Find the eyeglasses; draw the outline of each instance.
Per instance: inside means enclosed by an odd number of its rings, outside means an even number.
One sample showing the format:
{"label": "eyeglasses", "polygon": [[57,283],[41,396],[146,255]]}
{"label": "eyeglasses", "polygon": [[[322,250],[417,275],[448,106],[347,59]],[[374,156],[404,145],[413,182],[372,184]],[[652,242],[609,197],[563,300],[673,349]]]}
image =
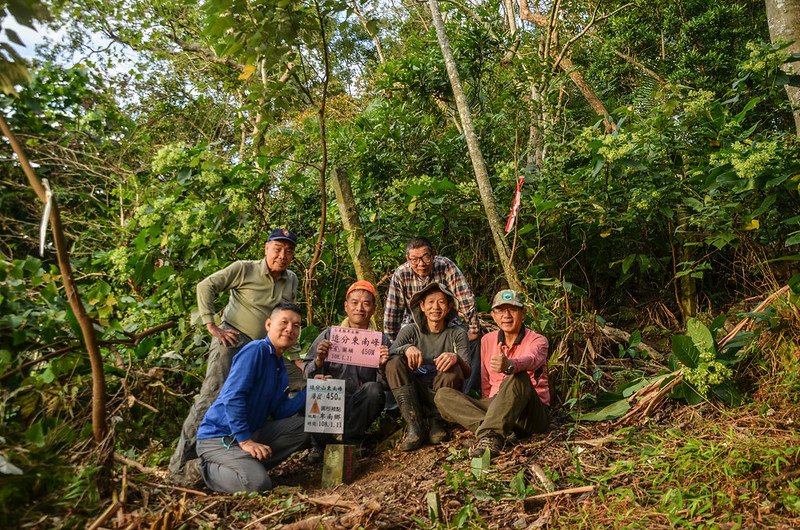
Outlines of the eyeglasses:
{"label": "eyeglasses", "polygon": [[418,257],[412,257],[408,256],[408,261],[413,265],[417,265],[421,263],[428,264],[432,263],[433,257],[429,252],[423,255]]}
{"label": "eyeglasses", "polygon": [[493,312],[499,315],[510,314],[514,314],[522,309],[518,307],[514,306],[501,306],[492,309],[492,313]]}

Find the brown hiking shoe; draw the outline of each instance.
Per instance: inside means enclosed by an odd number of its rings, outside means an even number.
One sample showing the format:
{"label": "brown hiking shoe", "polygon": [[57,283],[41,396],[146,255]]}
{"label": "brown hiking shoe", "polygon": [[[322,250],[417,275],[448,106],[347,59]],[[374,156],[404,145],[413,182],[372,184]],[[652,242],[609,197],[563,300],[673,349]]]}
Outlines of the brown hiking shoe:
{"label": "brown hiking shoe", "polygon": [[201,461],[199,458],[195,458],[186,462],[182,473],[173,473],[170,477],[173,483],[179,486],[190,488],[202,487],[205,484],[200,471],[200,465]]}
{"label": "brown hiking shoe", "polygon": [[500,455],[504,445],[504,440],[498,435],[494,433],[488,433],[480,437],[471,451],[470,456],[474,458],[478,458],[482,457],[487,449],[489,450],[490,458],[492,459]]}

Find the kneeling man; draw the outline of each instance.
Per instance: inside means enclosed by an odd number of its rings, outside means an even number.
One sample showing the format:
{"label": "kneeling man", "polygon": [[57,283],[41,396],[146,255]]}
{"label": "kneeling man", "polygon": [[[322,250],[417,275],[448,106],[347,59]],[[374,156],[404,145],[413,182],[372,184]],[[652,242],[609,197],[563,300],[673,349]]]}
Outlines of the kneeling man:
{"label": "kneeling man", "polygon": [[304,389],[291,399],[287,398],[288,374],[281,355],[296,343],[300,333],[301,315],[299,308],[293,304],[281,303],[275,307],[266,322],[267,338],[248,343],[234,356],[229,374],[218,396],[206,413],[197,433],[197,452],[201,459],[201,473],[206,484],[210,489],[224,493],[265,491],[272,488],[272,482],[266,470],[275,466],[294,452],[302,449],[309,444],[309,435],[304,432],[304,417],[295,415],[305,407],[306,393]]}
{"label": "kneeling man", "polygon": [[482,400],[476,400],[453,389],[443,388],[435,394],[435,402],[443,417],[449,421],[457,423],[476,434],[477,441],[470,456],[479,457],[488,449],[492,458],[496,457],[502,450],[506,438],[513,433],[522,437],[544,432],[549,428],[549,413],[550,395],[547,370],[548,341],[545,337],[525,328],[524,321],[526,311],[520,293],[510,290],[502,290],[493,299],[491,315],[500,329],[483,336],[481,346]]}

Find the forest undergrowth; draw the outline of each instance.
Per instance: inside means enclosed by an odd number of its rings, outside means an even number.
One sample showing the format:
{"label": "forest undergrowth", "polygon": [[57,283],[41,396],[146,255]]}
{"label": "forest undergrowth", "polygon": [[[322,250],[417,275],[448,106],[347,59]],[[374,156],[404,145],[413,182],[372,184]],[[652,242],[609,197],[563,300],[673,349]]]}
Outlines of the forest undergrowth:
{"label": "forest undergrowth", "polygon": [[[472,435],[454,427],[454,438],[443,445],[403,454],[394,447],[402,432],[402,422],[391,415],[383,417],[365,452],[357,460],[355,481],[330,489],[320,488],[321,468],[308,464],[301,452],[275,470],[276,489],[264,495],[218,495],[204,488],[194,490],[170,486],[164,469],[171,447],[164,447],[158,429],[176,430],[181,418],[175,413],[174,400],[187,400],[189,396],[175,396],[165,383],[163,370],[127,371],[109,402],[118,449],[107,484],[98,484],[101,462],[89,442],[50,433],[41,448],[50,458],[37,461],[38,454],[27,455],[34,471],[19,476],[7,475],[1,490],[8,525],[31,528],[478,528],[794,528],[800,525],[800,435],[796,424],[800,411],[800,314],[796,306],[781,299],[774,303],[772,320],[751,325],[757,334],[737,364],[736,377],[750,389],[743,404],[731,408],[713,398],[693,404],[668,399],[646,416],[580,422],[581,413],[562,398],[553,410],[554,426],[548,434],[508,443],[503,454],[489,465],[468,456]],[[665,366],[665,359],[641,358],[597,331],[597,315],[586,315],[579,320],[583,322],[583,345],[575,334],[554,343],[554,351],[573,352],[571,356],[551,356],[551,369],[579,380],[581,371],[591,373],[598,367],[614,375],[621,370],[648,373]],[[576,365],[574,351],[585,352],[589,343],[597,355],[588,363]],[[76,410],[72,428],[88,422],[88,411]],[[150,419],[138,424],[136,417]]]}

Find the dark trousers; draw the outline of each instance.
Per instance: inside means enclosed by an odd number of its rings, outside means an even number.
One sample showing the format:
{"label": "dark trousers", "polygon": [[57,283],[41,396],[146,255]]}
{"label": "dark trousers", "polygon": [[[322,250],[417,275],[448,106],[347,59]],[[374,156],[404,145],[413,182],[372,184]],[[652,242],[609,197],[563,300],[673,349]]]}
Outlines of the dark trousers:
{"label": "dark trousers", "polygon": [[[348,444],[356,444],[360,443],[367,430],[382,412],[385,404],[385,393],[383,385],[377,382],[368,382],[363,385],[352,394],[345,397],[345,415],[343,443]],[[334,441],[333,435],[325,433],[313,434],[315,444],[323,446]]]}
{"label": "dark trousers", "polygon": [[481,359],[480,338],[469,342],[470,360],[471,368],[472,370],[464,385],[464,393],[467,394],[474,389],[480,396],[481,392]]}
{"label": "dark trousers", "polygon": [[422,376],[415,374],[408,366],[407,361],[404,355],[396,355],[389,360],[386,366],[386,380],[392,390],[408,385],[414,385],[419,402],[426,417],[431,416],[436,407],[433,400],[433,395],[446,388],[461,392],[464,384],[464,375],[458,363],[445,372],[437,372],[430,383]]}

